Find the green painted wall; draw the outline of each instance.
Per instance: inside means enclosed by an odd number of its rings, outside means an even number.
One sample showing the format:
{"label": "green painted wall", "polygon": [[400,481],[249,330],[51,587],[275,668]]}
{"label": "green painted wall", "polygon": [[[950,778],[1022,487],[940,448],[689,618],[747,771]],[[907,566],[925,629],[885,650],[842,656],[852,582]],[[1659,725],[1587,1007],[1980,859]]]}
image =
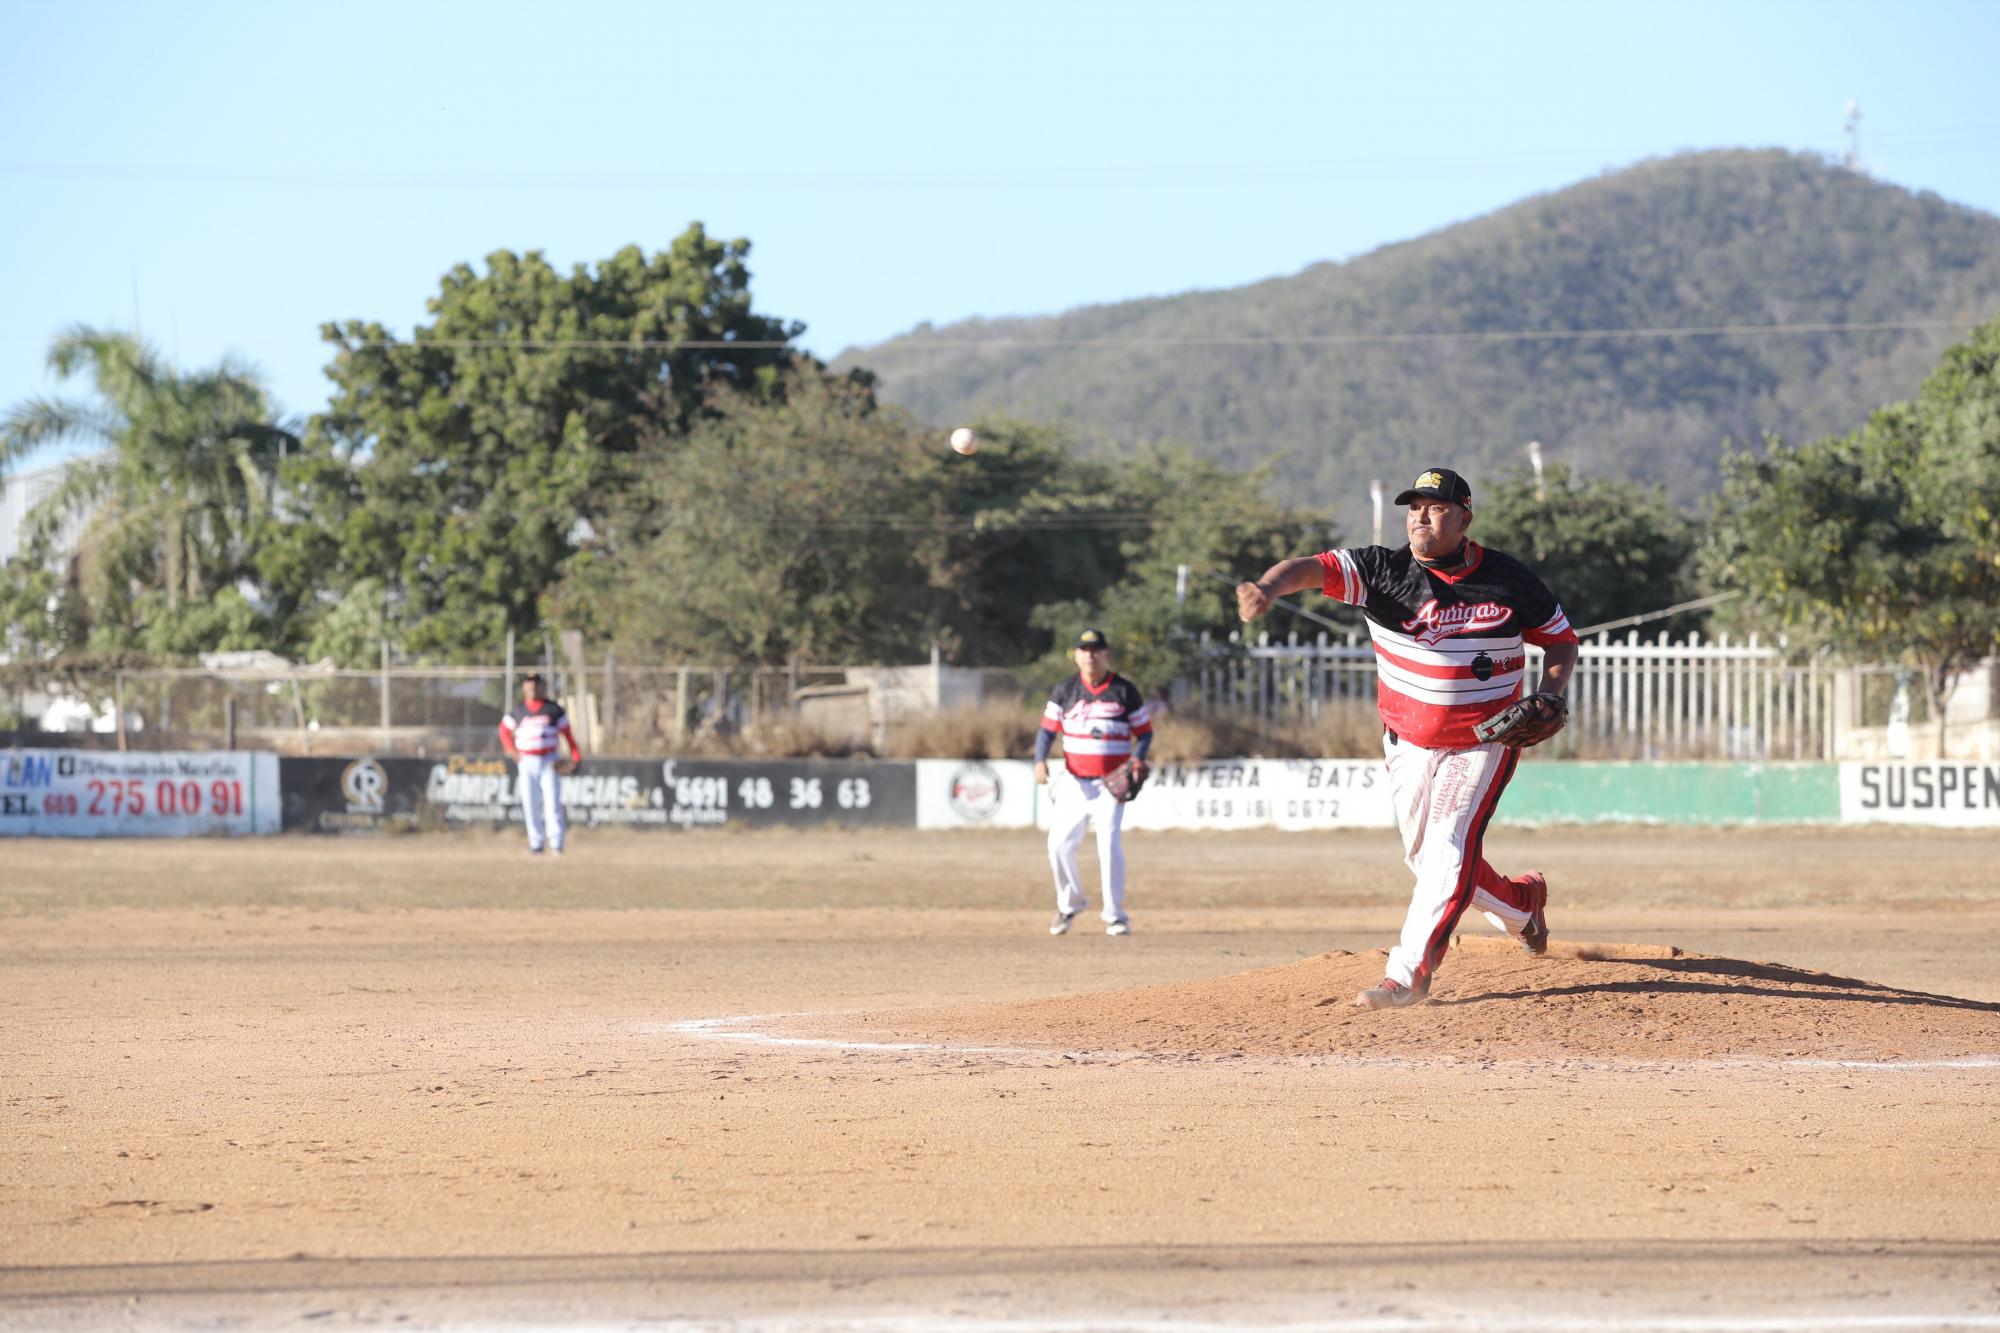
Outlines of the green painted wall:
{"label": "green painted wall", "polygon": [[1838,822],[1841,814],[1838,765],[1829,763],[1746,764],[1703,762],[1669,763],[1611,763],[1529,760],[1522,763],[1503,796],[1497,817],[1500,823],[1529,824],[1568,822],[1624,821],[1695,824]]}

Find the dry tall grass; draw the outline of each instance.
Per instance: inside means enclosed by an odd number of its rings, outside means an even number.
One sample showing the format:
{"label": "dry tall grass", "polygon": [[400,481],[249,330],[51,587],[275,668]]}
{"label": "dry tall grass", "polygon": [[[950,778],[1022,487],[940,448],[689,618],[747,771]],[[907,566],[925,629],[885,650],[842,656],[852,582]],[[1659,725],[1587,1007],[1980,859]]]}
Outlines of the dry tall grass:
{"label": "dry tall grass", "polygon": [[1037,699],[1015,702],[993,701],[974,708],[953,710],[918,718],[900,720],[890,729],[886,757],[996,759],[1032,757],[1036,734],[1040,727],[1042,703]]}
{"label": "dry tall grass", "polygon": [[1356,703],[1339,707],[1327,706],[1317,718],[1276,725],[1244,714],[1177,710],[1158,719],[1152,757],[1157,762],[1184,763],[1223,758],[1323,758],[1380,757],[1382,724],[1372,703]]}
{"label": "dry tall grass", "polygon": [[[823,730],[794,719],[780,719],[728,736],[702,736],[670,748],[683,757],[787,758],[882,758],[1025,759],[1032,756],[1040,720],[1039,702],[992,702],[983,706],[897,720],[889,729],[886,744],[879,749],[867,738]],[[1158,718],[1151,758],[1159,763],[1190,763],[1213,759],[1255,757],[1274,758],[1370,757],[1380,754],[1381,723],[1371,705],[1359,704],[1339,709],[1328,708],[1319,718],[1294,725],[1272,726],[1238,714],[1176,709]]]}
{"label": "dry tall grass", "polygon": [[[1032,756],[1040,718],[1037,704],[997,702],[980,707],[899,720],[890,727],[886,745],[878,749],[868,738],[818,728],[794,718],[777,719],[730,735],[704,734],[680,743],[656,736],[603,750],[606,755],[768,759],[821,758],[877,758],[1026,759]],[[1237,713],[1175,710],[1159,717],[1151,757],[1157,763],[1188,763],[1227,758],[1380,758],[1382,725],[1371,703],[1358,701],[1339,708],[1328,706],[1316,720],[1274,725]],[[1531,754],[1535,760],[1682,761],[1742,758],[1723,748],[1691,741],[1669,753],[1649,753],[1632,736],[1589,736],[1574,728]]]}

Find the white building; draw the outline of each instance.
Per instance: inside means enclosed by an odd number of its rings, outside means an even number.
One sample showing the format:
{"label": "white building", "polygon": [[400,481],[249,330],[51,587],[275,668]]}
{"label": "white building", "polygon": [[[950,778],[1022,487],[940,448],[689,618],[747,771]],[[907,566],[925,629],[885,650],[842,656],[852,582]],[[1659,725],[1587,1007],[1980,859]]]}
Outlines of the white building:
{"label": "white building", "polygon": [[[72,459],[22,473],[10,473],[0,477],[0,564],[19,553],[25,537],[29,513],[59,485],[69,467],[79,460]],[[65,539],[73,540],[82,522],[74,521]]]}

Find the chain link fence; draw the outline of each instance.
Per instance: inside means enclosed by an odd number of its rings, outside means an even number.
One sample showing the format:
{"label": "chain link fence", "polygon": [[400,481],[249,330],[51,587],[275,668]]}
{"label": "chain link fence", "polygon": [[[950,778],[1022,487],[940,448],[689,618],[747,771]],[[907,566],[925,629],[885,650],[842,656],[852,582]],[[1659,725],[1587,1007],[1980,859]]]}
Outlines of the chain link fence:
{"label": "chain link fence", "polygon": [[[2000,742],[2000,661],[1970,671],[1950,701],[1949,750],[1911,673],[1887,666],[1839,665],[1761,644],[1614,641],[1601,635],[1585,643],[1572,689],[1572,724],[1544,753],[1573,758],[1790,760],[1948,754],[1979,759]],[[1030,746],[1042,679],[1025,686],[1020,672],[925,665],[906,667],[627,665],[610,656],[590,670],[540,666],[586,753],[616,755],[704,754],[815,755],[1012,754]],[[471,755],[499,752],[499,723],[527,667],[132,669],[41,678],[17,665],[0,669],[0,746],[62,736],[62,744],[150,750],[263,749],[296,754]],[[1193,731],[1187,743],[1248,753],[1366,753],[1377,733],[1374,653],[1364,640],[1215,643],[1196,675],[1156,694],[1155,709]]]}
{"label": "chain link fence", "polygon": [[[499,723],[529,667],[394,667],[354,670],[286,667],[233,670],[162,668],[67,674],[45,681],[17,668],[0,682],[0,741],[60,733],[71,744],[150,750],[245,748],[300,754],[446,755],[499,752]],[[701,664],[628,666],[609,659],[587,670],[541,668],[551,696],[563,704],[585,752],[615,755],[720,752],[888,753],[894,733],[942,712],[1021,703],[1022,691],[1011,672],[958,669],[935,664],[909,667],[719,667]]]}

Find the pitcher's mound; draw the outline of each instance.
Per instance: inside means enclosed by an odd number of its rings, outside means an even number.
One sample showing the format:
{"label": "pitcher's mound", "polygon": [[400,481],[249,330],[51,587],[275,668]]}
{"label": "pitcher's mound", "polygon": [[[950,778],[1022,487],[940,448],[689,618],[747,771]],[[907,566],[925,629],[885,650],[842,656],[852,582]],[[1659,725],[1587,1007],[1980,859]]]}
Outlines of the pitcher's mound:
{"label": "pitcher's mound", "polygon": [[1342,1055],[1410,1059],[1555,1058],[1634,1060],[1761,1058],[1879,1061],[2000,1059],[2000,1004],[1928,994],[1783,965],[1690,954],[1670,947],[1556,942],[1544,958],[1529,957],[1510,940],[1464,937],[1447,956],[1425,1004],[1397,1011],[1356,1009],[1354,995],[1381,980],[1387,951],[1326,953],[1297,963],[1200,981],[1011,1003],[825,1016],[809,1025],[818,1034],[846,1038],[1205,1057]]}

